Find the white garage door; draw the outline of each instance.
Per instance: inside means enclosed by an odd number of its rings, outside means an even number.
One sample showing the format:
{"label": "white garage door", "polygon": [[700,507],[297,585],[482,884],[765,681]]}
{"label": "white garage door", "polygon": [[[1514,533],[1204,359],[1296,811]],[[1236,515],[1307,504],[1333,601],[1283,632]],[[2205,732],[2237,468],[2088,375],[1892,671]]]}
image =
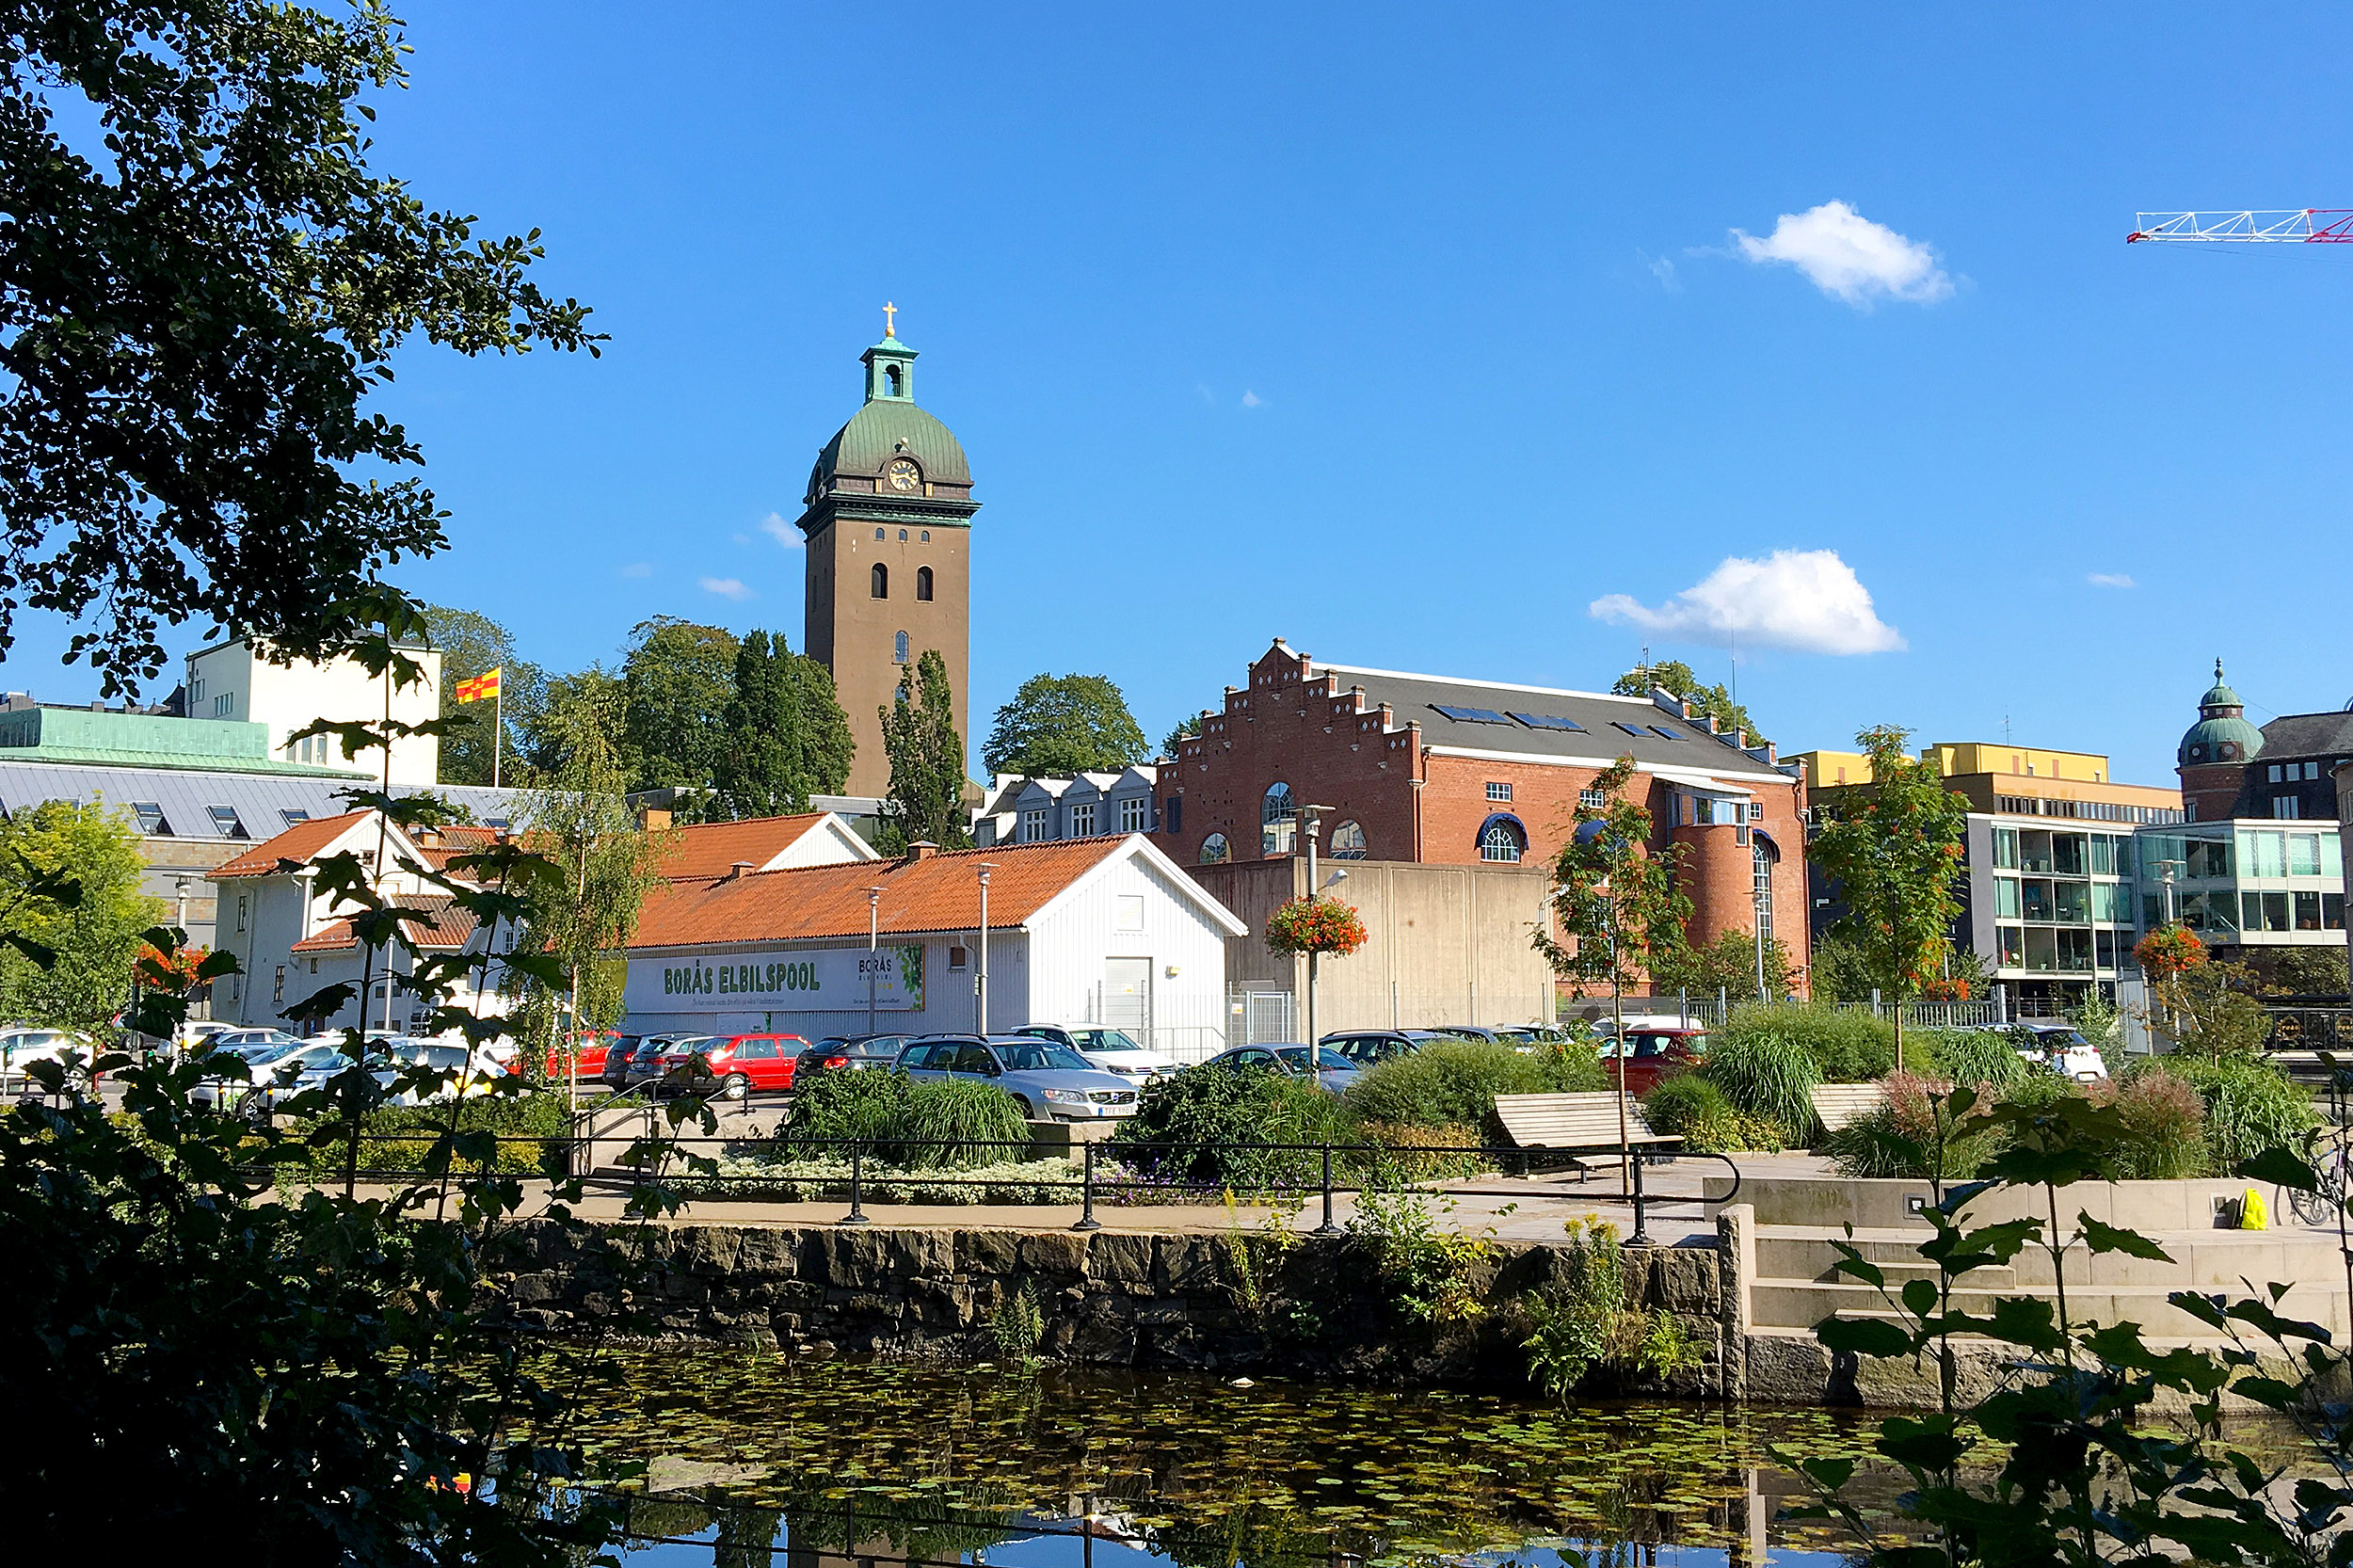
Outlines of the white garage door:
{"label": "white garage door", "polygon": [[1104,1025],[1125,1031],[1140,1042],[1150,1044],[1150,994],[1152,963],[1150,959],[1112,957],[1106,960],[1102,1017]]}

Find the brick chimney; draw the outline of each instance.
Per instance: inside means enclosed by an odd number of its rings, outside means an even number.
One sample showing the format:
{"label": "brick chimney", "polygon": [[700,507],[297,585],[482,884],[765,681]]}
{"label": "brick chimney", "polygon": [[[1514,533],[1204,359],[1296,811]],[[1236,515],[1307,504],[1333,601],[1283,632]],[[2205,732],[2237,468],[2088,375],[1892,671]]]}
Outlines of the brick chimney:
{"label": "brick chimney", "polygon": [[756,870],[754,862],[740,860],[732,863],[728,874],[722,880],[730,882],[740,880]]}
{"label": "brick chimney", "polygon": [[664,831],[670,828],[673,823],[673,814],[670,809],[649,806],[641,809],[638,815],[638,824],[641,830],[650,832]]}
{"label": "brick chimney", "polygon": [[940,847],[931,840],[915,840],[908,845],[905,853],[900,860],[900,865],[911,865],[937,855]]}

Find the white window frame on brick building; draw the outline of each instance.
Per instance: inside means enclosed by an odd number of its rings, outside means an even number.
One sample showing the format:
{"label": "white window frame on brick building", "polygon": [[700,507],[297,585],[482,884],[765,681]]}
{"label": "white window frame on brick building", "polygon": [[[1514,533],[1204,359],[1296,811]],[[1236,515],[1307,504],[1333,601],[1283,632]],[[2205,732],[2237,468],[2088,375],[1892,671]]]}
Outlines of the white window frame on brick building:
{"label": "white window frame on brick building", "polygon": [[1510,803],[1513,800],[1513,785],[1507,781],[1488,781],[1485,785],[1485,797],[1489,802]]}

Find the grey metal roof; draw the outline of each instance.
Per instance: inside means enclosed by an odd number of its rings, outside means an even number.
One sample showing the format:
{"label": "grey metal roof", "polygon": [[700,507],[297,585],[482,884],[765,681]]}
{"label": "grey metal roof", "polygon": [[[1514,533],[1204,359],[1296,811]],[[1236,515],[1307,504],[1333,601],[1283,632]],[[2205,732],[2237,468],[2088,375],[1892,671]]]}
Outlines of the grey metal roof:
{"label": "grey metal roof", "polygon": [[[352,808],[337,792],[367,785],[364,780],[174,769],[143,769],[19,761],[0,756],[0,811],[10,815],[50,800],[97,801],[131,813],[141,804],[161,807],[165,824],[159,836],[209,840],[241,837],[257,841],[276,836],[295,821],[337,815]],[[518,791],[442,784],[431,791],[469,808],[481,823],[509,819]],[[233,808],[241,834],[217,829],[210,808],[217,805]],[[426,791],[404,785],[393,792],[404,796]],[[287,811],[305,814],[289,820]]]}
{"label": "grey metal roof", "polygon": [[[1340,693],[1361,684],[1369,706],[1389,703],[1396,724],[1419,723],[1424,745],[1522,754],[1537,757],[1610,760],[1629,752],[1643,768],[1682,768],[1732,776],[1780,779],[1786,774],[1734,745],[1730,736],[1711,734],[1705,722],[1687,721],[1643,698],[1486,682],[1328,664],[1317,660],[1311,673],[1336,676]],[[1461,715],[1466,709],[1500,715],[1501,723]],[[1565,720],[1580,728],[1572,730],[1545,721]]]}
{"label": "grey metal roof", "polygon": [[2290,757],[2336,759],[2353,755],[2353,710],[2282,715],[2261,727],[2263,744],[2261,755],[2265,761],[2279,761]]}

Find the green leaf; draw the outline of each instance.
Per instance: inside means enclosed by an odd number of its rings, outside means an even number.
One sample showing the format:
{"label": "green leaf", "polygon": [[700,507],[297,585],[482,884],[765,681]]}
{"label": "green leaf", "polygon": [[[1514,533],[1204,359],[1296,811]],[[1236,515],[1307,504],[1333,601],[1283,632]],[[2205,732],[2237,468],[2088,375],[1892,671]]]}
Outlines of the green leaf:
{"label": "green leaf", "polygon": [[2272,1147],[2241,1161],[2236,1168],[2236,1175],[2257,1182],[2309,1192],[2318,1191],[2319,1182],[2313,1168],[2304,1160],[2285,1148]]}
{"label": "green leaf", "polygon": [[1915,1349],[1912,1336],[1897,1325],[1882,1319],[1833,1317],[1817,1324],[1815,1332],[1819,1342],[1833,1352],[1845,1352],[1882,1359],[1908,1355]]}
{"label": "green leaf", "polygon": [[1915,1278],[1905,1283],[1901,1291],[1901,1299],[1906,1306],[1915,1317],[1925,1318],[1934,1311],[1939,1304],[1939,1289],[1936,1282],[1924,1278]]}
{"label": "green leaf", "polygon": [[2120,1252],[2137,1258],[2162,1262],[2172,1262],[2171,1258],[2158,1243],[2131,1230],[2110,1225],[2093,1219],[2086,1212],[2079,1211],[2078,1222],[2088,1248],[2093,1254]]}

